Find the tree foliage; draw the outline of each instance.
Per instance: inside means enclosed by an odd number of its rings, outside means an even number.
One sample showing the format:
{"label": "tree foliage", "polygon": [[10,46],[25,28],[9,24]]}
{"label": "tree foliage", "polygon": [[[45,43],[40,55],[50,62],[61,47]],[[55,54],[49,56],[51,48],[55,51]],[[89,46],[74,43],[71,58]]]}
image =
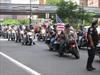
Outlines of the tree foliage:
{"label": "tree foliage", "polygon": [[80,22],[80,20],[82,24],[83,22],[83,20],[88,21],[88,22],[92,19],[93,15],[87,12],[82,8],[84,7],[78,6],[75,2],[74,4],[71,0],[66,2],[65,1],[61,1],[58,5],[58,8],[57,13],[64,22],[67,22],[73,25],[75,22],[75,24]]}
{"label": "tree foliage", "polygon": [[3,25],[25,25],[29,24],[29,19],[24,19],[20,20],[16,19],[7,18],[3,20]]}
{"label": "tree foliage", "polygon": [[29,24],[29,19],[21,19],[23,20],[19,20],[19,21],[21,25],[25,25]]}
{"label": "tree foliage", "polygon": [[63,0],[46,0],[46,4],[53,5],[57,5],[59,3],[61,3],[59,2]]}
{"label": "tree foliage", "polygon": [[76,18],[76,11],[75,11],[77,8],[77,4],[72,2],[73,1],[68,1],[66,2],[62,1],[58,4],[58,8],[57,13],[61,18],[66,19],[67,18],[70,23],[74,18],[75,16]]}
{"label": "tree foliage", "polygon": [[78,8],[77,14],[78,20],[79,18],[82,22],[84,20],[88,22],[91,22],[92,18],[96,15],[94,13],[86,12],[83,8],[82,6],[82,8]]}
{"label": "tree foliage", "polygon": [[17,20],[15,19],[5,18],[7,19],[4,19],[3,24],[5,25],[9,25],[7,24],[12,25],[17,25],[21,23]]}

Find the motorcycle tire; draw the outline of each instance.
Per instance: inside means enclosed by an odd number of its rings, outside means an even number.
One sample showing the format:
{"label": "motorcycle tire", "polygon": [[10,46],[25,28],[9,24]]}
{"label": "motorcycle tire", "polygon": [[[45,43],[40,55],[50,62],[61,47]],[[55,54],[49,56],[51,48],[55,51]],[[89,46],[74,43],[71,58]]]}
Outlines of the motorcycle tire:
{"label": "motorcycle tire", "polygon": [[80,55],[77,49],[78,48],[73,48],[73,54],[77,60],[78,59],[80,58]]}
{"label": "motorcycle tire", "polygon": [[21,39],[19,39],[19,42],[21,42]]}
{"label": "motorcycle tire", "polygon": [[64,54],[63,50],[58,49],[60,50],[58,50],[59,56],[60,57],[62,57]]}
{"label": "motorcycle tire", "polygon": [[59,44],[54,44],[55,51],[58,51],[59,47]]}
{"label": "motorcycle tire", "polygon": [[32,43],[32,39],[29,39],[29,44],[31,47]]}
{"label": "motorcycle tire", "polygon": [[24,42],[22,42],[22,45],[24,45]]}
{"label": "motorcycle tire", "polygon": [[17,43],[18,41],[16,38],[15,42]]}
{"label": "motorcycle tire", "polygon": [[50,46],[49,51],[53,51],[53,47],[52,49]]}
{"label": "motorcycle tire", "polygon": [[11,38],[11,41],[13,41],[13,38]]}
{"label": "motorcycle tire", "polygon": [[8,37],[8,41],[10,41],[10,39]]}
{"label": "motorcycle tire", "polygon": [[63,52],[59,52],[59,57],[61,57],[65,54]]}
{"label": "motorcycle tire", "polygon": [[100,52],[99,54],[99,59],[100,57]]}

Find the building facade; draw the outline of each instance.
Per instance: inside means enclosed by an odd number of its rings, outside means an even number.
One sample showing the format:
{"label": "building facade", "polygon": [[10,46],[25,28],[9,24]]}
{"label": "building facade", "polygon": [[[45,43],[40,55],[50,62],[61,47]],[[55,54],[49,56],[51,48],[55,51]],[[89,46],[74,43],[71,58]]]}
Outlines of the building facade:
{"label": "building facade", "polygon": [[46,4],[46,0],[39,0],[39,4]]}
{"label": "building facade", "polygon": [[93,7],[100,7],[100,0],[88,0],[88,6]]}
{"label": "building facade", "polygon": [[82,6],[87,6],[88,4],[88,0],[80,0],[79,4]]}
{"label": "building facade", "polygon": [[[8,18],[12,18],[12,16],[10,15],[0,15],[0,19]],[[0,3],[11,3],[11,0],[0,0]],[[9,6],[6,7],[11,8]]]}
{"label": "building facade", "polygon": [[11,0],[0,0],[0,3],[11,3]]}
{"label": "building facade", "polygon": [[80,5],[92,7],[100,7],[100,0],[80,0]]}
{"label": "building facade", "polygon": [[[28,0],[29,2],[28,3],[30,3],[30,2],[31,1],[31,5],[32,4],[46,4],[46,0],[33,0]],[[29,18],[29,15],[16,15],[16,18],[19,19]],[[33,15],[32,18],[33,18],[37,15]],[[39,15],[38,13],[37,18]]]}

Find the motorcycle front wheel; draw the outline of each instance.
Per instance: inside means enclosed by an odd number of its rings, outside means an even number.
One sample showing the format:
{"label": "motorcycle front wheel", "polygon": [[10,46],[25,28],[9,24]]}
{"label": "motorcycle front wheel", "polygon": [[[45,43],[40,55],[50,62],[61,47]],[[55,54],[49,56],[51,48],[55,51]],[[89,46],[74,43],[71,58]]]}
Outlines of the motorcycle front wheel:
{"label": "motorcycle front wheel", "polygon": [[79,50],[78,52],[77,48],[72,48],[73,52],[71,53],[76,57],[74,58],[79,59],[80,57]]}

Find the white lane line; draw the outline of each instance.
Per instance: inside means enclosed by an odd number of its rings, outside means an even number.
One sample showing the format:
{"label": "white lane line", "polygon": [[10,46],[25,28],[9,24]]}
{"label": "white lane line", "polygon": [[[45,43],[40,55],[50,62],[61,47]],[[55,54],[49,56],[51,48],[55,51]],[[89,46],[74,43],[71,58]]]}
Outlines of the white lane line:
{"label": "white lane line", "polygon": [[0,56],[1,55],[12,62],[13,63],[22,68],[28,72],[32,75],[41,75],[41,74],[30,68],[19,62],[7,55],[2,52],[0,52]]}
{"label": "white lane line", "polygon": [[7,39],[1,39],[0,37],[0,41],[7,41]]}

